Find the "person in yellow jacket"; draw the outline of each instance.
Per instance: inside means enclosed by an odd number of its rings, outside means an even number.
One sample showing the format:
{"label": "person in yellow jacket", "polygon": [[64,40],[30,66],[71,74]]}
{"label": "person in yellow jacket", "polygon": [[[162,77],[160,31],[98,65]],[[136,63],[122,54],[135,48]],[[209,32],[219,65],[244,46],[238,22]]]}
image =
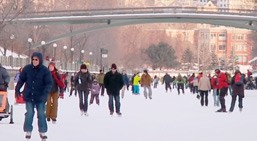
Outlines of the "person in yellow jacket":
{"label": "person in yellow jacket", "polygon": [[140,78],[141,80],[139,73],[139,71],[134,78],[133,83],[134,88],[133,91],[134,89],[133,94],[139,94],[139,90]]}

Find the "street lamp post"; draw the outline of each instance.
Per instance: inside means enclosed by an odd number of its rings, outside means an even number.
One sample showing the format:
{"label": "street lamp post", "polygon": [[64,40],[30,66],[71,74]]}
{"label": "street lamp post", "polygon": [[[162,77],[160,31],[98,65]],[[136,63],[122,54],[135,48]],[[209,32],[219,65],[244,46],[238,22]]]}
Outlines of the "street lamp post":
{"label": "street lamp post", "polygon": [[55,61],[56,59],[56,47],[58,46],[55,42],[53,45],[54,52],[53,50],[53,57]]}
{"label": "street lamp post", "polygon": [[42,49],[43,47],[43,53],[42,51],[43,55],[43,58],[45,58],[44,45],[45,47],[46,42],[45,41],[41,41]]}
{"label": "street lamp post", "polygon": [[81,50],[80,57],[80,63],[83,64],[82,61],[83,57],[81,56],[83,55],[85,51],[83,50]]}
{"label": "street lamp post", "polygon": [[73,69],[73,63],[74,65],[73,60],[74,52],[74,48],[69,49],[71,50],[71,65]]}
{"label": "street lamp post", "polygon": [[108,54],[108,50],[103,48],[101,48],[100,51],[100,66],[102,70],[104,70],[103,65],[103,58],[107,58]]}
{"label": "street lamp post", "polygon": [[29,48],[29,55],[28,56],[29,60],[28,58],[29,62],[31,62],[30,57],[31,59],[30,55],[31,57],[31,44],[33,40],[31,39],[33,38],[28,38]]}
{"label": "street lamp post", "polygon": [[12,59],[11,60],[11,66],[13,69],[13,41],[15,38],[14,34],[11,34],[10,38],[12,41],[11,53],[12,51],[11,56]]}
{"label": "street lamp post", "polygon": [[92,57],[93,53],[91,52],[89,52],[90,62],[90,64],[93,64]]}
{"label": "street lamp post", "polygon": [[63,46],[65,58],[65,63],[64,66],[65,64],[65,69],[67,69],[67,53],[66,55],[67,46],[65,46],[67,45]]}

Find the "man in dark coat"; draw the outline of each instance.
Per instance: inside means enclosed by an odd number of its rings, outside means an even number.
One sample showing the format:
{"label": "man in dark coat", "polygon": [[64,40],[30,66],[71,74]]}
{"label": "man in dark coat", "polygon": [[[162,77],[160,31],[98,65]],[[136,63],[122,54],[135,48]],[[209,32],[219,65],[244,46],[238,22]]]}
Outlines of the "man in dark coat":
{"label": "man in dark coat", "polygon": [[[238,99],[239,104],[238,107],[239,105],[239,110],[242,111],[243,106],[244,90],[244,86],[247,82],[245,76],[242,74],[241,73],[238,69],[237,71],[236,69],[235,74],[232,78],[231,80],[232,92],[232,96],[231,105],[229,111],[229,112],[233,112],[235,104],[237,97],[238,95],[239,101]],[[242,78],[239,78],[243,81],[242,84],[238,84],[235,82],[235,78],[238,73]]]}
{"label": "man in dark coat", "polygon": [[171,84],[173,81],[171,77],[168,73],[166,73],[163,78],[163,82],[165,85],[165,89],[167,93],[168,91],[169,88],[171,92]]}
{"label": "man in dark coat", "polygon": [[107,90],[107,93],[109,97],[109,101],[108,103],[109,105],[110,115],[113,115],[114,111],[114,107],[113,100],[115,100],[115,107],[117,115],[121,116],[120,108],[121,104],[120,103],[120,91],[122,88],[124,84],[122,74],[121,75],[118,71],[117,73],[117,68],[116,64],[112,64],[111,67],[111,71],[107,72],[104,78],[104,84]]}
{"label": "man in dark coat", "polygon": [[31,64],[26,65],[22,71],[20,75],[20,78],[16,86],[15,91],[15,96],[18,97],[21,95],[21,87],[25,84],[24,90],[23,91],[23,95],[25,102],[26,106],[26,110],[24,126],[23,128],[26,133],[26,137],[27,139],[31,138],[31,133],[33,129],[33,126],[32,126],[34,114],[35,113],[34,108],[36,108],[37,112],[38,123],[40,136],[42,138],[47,138],[45,134],[47,131],[47,127],[45,111],[45,104],[47,100],[48,95],[51,89],[53,82],[51,74],[47,67],[43,65],[43,58],[42,54],[38,52],[34,52],[32,55],[31,60]]}

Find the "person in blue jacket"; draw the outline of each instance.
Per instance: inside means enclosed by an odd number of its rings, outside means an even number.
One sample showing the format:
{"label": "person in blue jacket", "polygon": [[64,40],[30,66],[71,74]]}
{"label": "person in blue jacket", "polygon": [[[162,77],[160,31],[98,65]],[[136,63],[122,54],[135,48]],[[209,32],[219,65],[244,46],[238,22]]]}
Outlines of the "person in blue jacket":
{"label": "person in blue jacket", "polygon": [[46,111],[45,106],[47,99],[48,95],[50,92],[53,82],[51,74],[47,67],[43,65],[43,58],[42,54],[38,52],[34,52],[32,55],[31,60],[31,64],[26,65],[23,69],[20,75],[20,78],[15,88],[15,96],[18,97],[21,95],[21,87],[25,84],[24,90],[23,91],[23,95],[26,107],[25,119],[23,129],[25,133],[26,131],[26,138],[29,139],[31,138],[31,133],[33,129],[32,122],[33,124],[33,118],[35,113],[34,109],[36,108],[37,112],[38,124],[38,128],[40,136],[42,139],[46,139],[48,137],[44,134],[48,131],[46,120],[46,116],[45,113]]}

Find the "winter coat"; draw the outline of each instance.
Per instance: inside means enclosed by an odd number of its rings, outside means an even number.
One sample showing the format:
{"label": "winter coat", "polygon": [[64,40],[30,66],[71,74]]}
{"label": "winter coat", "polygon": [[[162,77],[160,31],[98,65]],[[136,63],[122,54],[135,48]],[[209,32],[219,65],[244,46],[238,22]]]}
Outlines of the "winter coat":
{"label": "winter coat", "polygon": [[211,79],[211,85],[212,89],[217,89],[218,88],[218,84],[217,86],[218,82],[217,78],[213,77]]}
{"label": "winter coat", "polygon": [[75,88],[76,86],[77,90],[84,91],[89,91],[89,90],[91,87],[91,82],[92,82],[90,74],[88,71],[84,73],[80,71],[79,71],[75,77],[74,81],[75,83]]}
{"label": "winter coat", "polygon": [[141,77],[141,78],[140,82],[141,86],[150,86],[152,81],[152,79],[150,75],[148,74],[143,74]]}
{"label": "winter coat", "polygon": [[163,83],[168,84],[172,82],[173,82],[173,80],[169,74],[165,74],[163,78]]}
{"label": "winter coat", "polygon": [[107,91],[107,94],[110,95],[118,95],[120,90],[121,90],[124,84],[122,76],[123,75],[117,72],[113,73],[114,72],[110,71],[108,72],[107,72],[104,78],[104,84]]}
{"label": "winter coat", "polygon": [[51,74],[47,67],[43,65],[43,58],[41,53],[35,52],[34,54],[33,52],[31,59],[36,56],[37,57],[39,58],[39,65],[37,66],[33,66],[32,61],[31,64],[25,66],[22,71],[20,75],[20,78],[15,88],[15,93],[20,92],[21,87],[26,83],[24,88],[23,95],[25,101],[28,102],[40,102],[38,103],[44,102],[44,104],[47,100],[48,94],[49,94],[52,87],[53,81]]}
{"label": "winter coat", "polygon": [[0,86],[1,84],[0,89],[3,90],[7,90],[8,85],[10,81],[10,77],[8,72],[7,71],[4,67],[2,67],[1,63],[0,65]]}
{"label": "winter coat", "polygon": [[97,78],[97,82],[100,84],[103,84],[104,82],[104,78],[105,74],[103,73],[99,73],[101,74],[98,74]]}
{"label": "winter coat", "polygon": [[232,92],[233,95],[239,95],[243,97],[244,97],[244,86],[247,82],[245,78],[244,77],[243,83],[245,83],[239,86],[235,84],[235,76],[233,76],[231,80]]}
{"label": "winter coat", "polygon": [[57,70],[53,70],[52,72],[51,70],[52,80],[53,78],[53,83],[50,93],[55,93],[62,89],[64,89],[65,85],[60,75]]}
{"label": "winter coat", "polygon": [[124,85],[129,85],[129,79],[127,75],[128,74],[122,74]]}
{"label": "winter coat", "polygon": [[202,76],[199,81],[198,88],[198,90],[207,91],[211,89],[210,79],[208,77],[204,76]]}
{"label": "winter coat", "polygon": [[198,78],[196,76],[193,81],[192,80],[193,86],[198,86],[199,84]]}
{"label": "winter coat", "polygon": [[178,75],[178,77],[176,79],[177,84],[184,84],[185,82],[184,78],[180,75]]}
{"label": "winter coat", "polygon": [[100,92],[100,88],[101,88],[99,84],[98,85],[98,81],[97,83],[96,81],[92,83],[91,90],[91,94],[94,95],[98,95]]}
{"label": "winter coat", "polygon": [[217,86],[218,89],[224,88],[228,88],[228,86],[227,77],[225,73],[220,72],[217,77],[218,77],[218,86],[217,84],[218,88]]}
{"label": "winter coat", "polygon": [[190,76],[188,80],[188,82],[192,84],[195,77],[194,76]]}
{"label": "winter coat", "polygon": [[141,79],[139,75],[136,75],[133,80],[133,85],[139,85],[141,80],[139,79]]}

